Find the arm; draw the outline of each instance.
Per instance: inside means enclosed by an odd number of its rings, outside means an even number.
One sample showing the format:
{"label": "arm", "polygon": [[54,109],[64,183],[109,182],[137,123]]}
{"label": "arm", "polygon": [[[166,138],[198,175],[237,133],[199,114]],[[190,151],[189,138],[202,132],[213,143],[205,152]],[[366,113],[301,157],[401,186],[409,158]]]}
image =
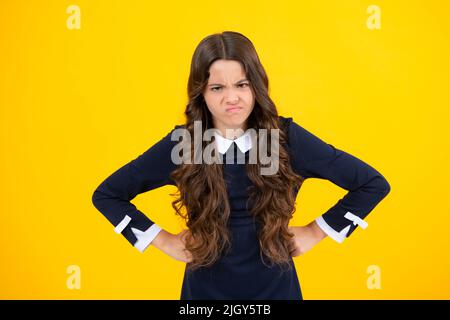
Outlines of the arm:
{"label": "arm", "polygon": [[325,142],[293,121],[292,118],[287,118],[288,137],[293,169],[306,179],[313,178],[326,179],[347,190],[349,192],[326,212],[316,219],[312,227],[317,230],[317,226],[326,234],[336,241],[340,243],[347,237],[349,237],[358,226],[364,229],[369,225],[363,220],[390,191],[390,186],[386,179],[375,169],[361,160]]}
{"label": "arm", "polygon": [[170,178],[170,174],[176,167],[170,157],[172,148],[177,142],[171,140],[171,132],[138,157],[123,166],[117,170],[108,177],[97,187],[92,196],[92,203],[107,219],[115,228],[115,232],[123,235],[129,243],[135,247],[142,253],[161,231],[161,228],[157,225],[135,206],[130,201],[135,198],[138,194],[169,184],[175,184]]}

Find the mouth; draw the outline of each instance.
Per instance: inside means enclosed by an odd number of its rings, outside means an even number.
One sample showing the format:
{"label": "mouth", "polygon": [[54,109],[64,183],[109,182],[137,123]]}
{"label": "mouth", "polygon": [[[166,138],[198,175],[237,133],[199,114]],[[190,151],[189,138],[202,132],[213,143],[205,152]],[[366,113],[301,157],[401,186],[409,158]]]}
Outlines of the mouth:
{"label": "mouth", "polygon": [[227,108],[226,111],[226,112],[230,113],[234,113],[238,112],[244,108],[240,107],[229,107],[231,108]]}

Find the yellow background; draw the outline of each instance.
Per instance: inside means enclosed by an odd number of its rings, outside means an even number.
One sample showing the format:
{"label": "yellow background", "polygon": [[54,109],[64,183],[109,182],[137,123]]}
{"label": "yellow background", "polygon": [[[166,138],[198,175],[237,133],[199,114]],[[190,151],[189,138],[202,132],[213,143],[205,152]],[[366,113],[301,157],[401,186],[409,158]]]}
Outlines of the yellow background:
{"label": "yellow background", "polygon": [[[305,255],[294,259],[305,299],[450,299],[450,212],[448,184],[450,176],[449,73],[449,1],[241,1],[0,1],[0,112],[1,148],[0,299],[179,299],[184,266],[152,246],[142,254],[126,241],[91,203],[92,192],[109,174],[147,149],[184,120],[183,111],[187,101],[186,88],[191,56],[199,41],[208,34],[228,30],[240,31],[251,39],[269,75],[271,95],[281,115],[288,116],[327,142],[364,160],[381,172],[391,184],[391,193],[367,216],[368,230],[359,228],[340,245],[328,237]],[[347,192],[328,181],[312,179],[304,183],[297,200],[297,211],[291,225],[307,224],[336,203]],[[184,227],[170,205],[175,187],[166,186],[138,196],[132,202],[153,220],[173,234]],[[77,4],[81,10],[81,30],[71,30],[66,26],[68,5]],[[381,271],[381,289],[369,290],[366,284],[369,265],[378,265]],[[369,30],[367,6],[377,4],[381,10],[381,30]],[[78,265],[81,271],[81,289],[69,289],[66,284],[69,265]]]}

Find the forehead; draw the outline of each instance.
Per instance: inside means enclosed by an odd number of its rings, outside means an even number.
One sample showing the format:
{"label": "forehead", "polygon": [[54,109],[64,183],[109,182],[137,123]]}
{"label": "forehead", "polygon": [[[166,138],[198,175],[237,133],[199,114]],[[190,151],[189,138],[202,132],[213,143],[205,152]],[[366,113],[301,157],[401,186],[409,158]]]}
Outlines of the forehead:
{"label": "forehead", "polygon": [[241,63],[237,61],[233,60],[226,60],[220,59],[212,63],[209,70],[210,75],[209,78],[211,80],[239,80],[245,76],[245,71]]}

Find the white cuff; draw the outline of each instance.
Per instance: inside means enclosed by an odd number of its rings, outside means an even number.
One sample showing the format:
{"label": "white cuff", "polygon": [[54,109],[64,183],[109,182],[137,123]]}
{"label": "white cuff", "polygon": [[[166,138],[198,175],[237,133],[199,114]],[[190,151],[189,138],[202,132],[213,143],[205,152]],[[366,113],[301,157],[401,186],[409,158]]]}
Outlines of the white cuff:
{"label": "white cuff", "polygon": [[122,232],[129,223],[131,220],[131,216],[130,218],[127,214],[122,221],[115,227],[114,231],[119,234]]}
{"label": "white cuff", "polygon": [[[334,240],[338,242],[338,243],[342,243],[345,239],[347,236],[348,231],[350,230],[351,224],[344,228],[342,231],[338,232],[336,231],[327,224],[323,218],[323,216],[320,216],[315,220],[320,228],[329,236]],[[368,228],[368,223],[362,219],[352,213],[348,211],[347,211],[344,217],[353,223],[354,225],[359,226],[364,229]]]}
{"label": "white cuff", "polygon": [[135,235],[137,239],[138,239],[134,245],[139,251],[144,252],[144,251],[158,234],[162,229],[158,225],[154,224],[148,228],[145,232],[135,228],[131,228],[132,231]]}
{"label": "white cuff", "polygon": [[315,220],[319,227],[329,236],[334,240],[339,243],[341,243],[345,240],[347,232],[349,231],[350,227],[349,225],[340,232],[337,232],[326,223],[322,216],[320,216]]}
{"label": "white cuff", "polygon": [[366,229],[368,227],[368,223],[362,219],[352,213],[348,211],[344,216],[346,218],[352,221],[354,225],[359,225],[362,229]]}

